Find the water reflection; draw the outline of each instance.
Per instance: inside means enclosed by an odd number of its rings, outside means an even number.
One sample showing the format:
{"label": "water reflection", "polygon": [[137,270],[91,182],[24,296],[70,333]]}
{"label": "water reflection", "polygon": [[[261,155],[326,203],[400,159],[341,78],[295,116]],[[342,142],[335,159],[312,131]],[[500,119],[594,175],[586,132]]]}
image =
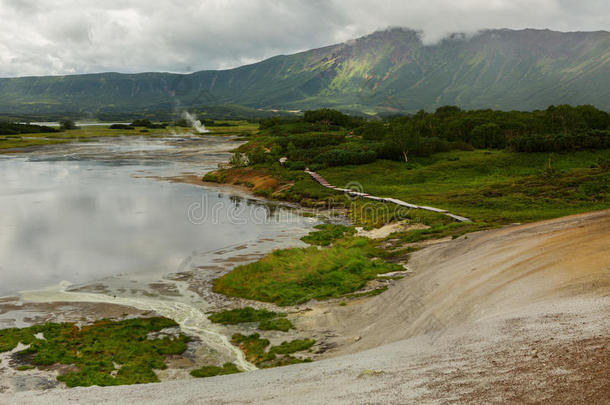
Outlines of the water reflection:
{"label": "water reflection", "polygon": [[[165,274],[176,270],[185,257],[263,238],[272,238],[279,233],[288,229],[307,226],[300,217],[293,215],[283,216],[278,214],[282,209],[239,197],[226,195],[189,185],[162,182],[130,176],[137,170],[150,170],[152,164],[162,166],[162,162],[137,163],[132,160],[127,166],[121,161],[100,162],[95,160],[0,158],[0,169],[3,179],[0,195],[0,296],[23,289],[38,288],[65,280],[78,283],[126,272],[149,272]],[[215,209],[216,217],[209,217],[202,221],[193,221],[188,214],[188,206],[200,203],[202,210]]]}

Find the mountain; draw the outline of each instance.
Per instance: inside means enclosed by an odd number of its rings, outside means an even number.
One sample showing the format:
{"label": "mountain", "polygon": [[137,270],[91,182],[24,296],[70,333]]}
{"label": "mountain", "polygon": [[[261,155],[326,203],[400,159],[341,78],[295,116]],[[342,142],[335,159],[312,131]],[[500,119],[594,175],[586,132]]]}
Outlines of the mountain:
{"label": "mountain", "polygon": [[610,33],[605,31],[564,33],[546,30],[484,30],[473,36],[455,34],[434,45],[425,45],[416,31],[396,28],[378,32],[348,42],[294,54],[276,56],[258,63],[227,70],[209,70],[187,74],[153,73],[130,74],[108,73],[79,75],[8,78],[0,79],[0,113],[29,113],[143,111],[232,104],[264,109],[309,109],[323,106],[362,112],[409,112],[452,104],[465,108],[483,108],[528,110],[545,108],[552,104],[592,104],[601,109],[610,110]]}

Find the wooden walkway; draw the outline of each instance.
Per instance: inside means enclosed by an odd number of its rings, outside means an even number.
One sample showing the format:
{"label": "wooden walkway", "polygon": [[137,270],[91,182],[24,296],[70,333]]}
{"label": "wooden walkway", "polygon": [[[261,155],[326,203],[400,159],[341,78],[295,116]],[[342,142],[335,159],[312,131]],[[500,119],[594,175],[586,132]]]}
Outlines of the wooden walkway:
{"label": "wooden walkway", "polygon": [[343,188],[340,188],[332,185],[325,180],[322,176],[315,172],[305,169],[305,172],[309,174],[313,179],[323,186],[327,188],[346,193],[353,196],[367,199],[375,201],[392,203],[403,207],[415,209],[420,209],[444,214],[460,222],[472,222],[468,218],[450,213],[446,210],[433,207],[411,204],[398,199],[392,198],[378,197],[365,193]]}

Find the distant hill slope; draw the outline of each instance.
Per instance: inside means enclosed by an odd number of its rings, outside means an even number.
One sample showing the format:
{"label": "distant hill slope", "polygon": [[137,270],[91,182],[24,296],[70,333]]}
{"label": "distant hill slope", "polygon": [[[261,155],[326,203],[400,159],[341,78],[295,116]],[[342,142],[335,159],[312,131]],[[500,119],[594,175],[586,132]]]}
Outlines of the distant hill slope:
{"label": "distant hill slope", "polygon": [[138,111],[203,105],[238,104],[256,108],[303,109],[325,106],[367,112],[394,111],[413,111],[451,104],[467,108],[483,108],[527,110],[545,108],[551,104],[591,104],[610,111],[610,33],[605,31],[564,33],[545,30],[487,30],[467,39],[457,34],[434,45],[425,46],[415,31],[403,29],[392,29],[378,32],[349,42],[285,56],[278,56],[250,65],[228,70],[199,72],[188,74],[152,73],[130,74],[109,73],[65,76],[28,77],[0,79],[0,113],[38,113],[68,111]]}

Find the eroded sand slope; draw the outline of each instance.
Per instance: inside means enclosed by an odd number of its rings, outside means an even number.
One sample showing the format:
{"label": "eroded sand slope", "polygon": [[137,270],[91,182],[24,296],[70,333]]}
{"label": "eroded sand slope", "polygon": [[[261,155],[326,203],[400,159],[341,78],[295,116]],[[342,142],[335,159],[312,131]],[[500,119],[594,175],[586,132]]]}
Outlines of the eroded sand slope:
{"label": "eroded sand slope", "polygon": [[60,390],[47,393],[29,392],[10,397],[0,397],[0,402],[27,403],[93,402],[102,403],[261,403],[355,403],[460,403],[537,402],[560,403],[605,403],[610,397],[610,210],[475,234],[429,247],[414,254],[409,266],[413,273],[380,296],[348,305],[314,310],[304,314],[299,325],[323,331],[341,346],[328,352],[336,357],[313,363],[200,380],[188,380],[138,386]]}

